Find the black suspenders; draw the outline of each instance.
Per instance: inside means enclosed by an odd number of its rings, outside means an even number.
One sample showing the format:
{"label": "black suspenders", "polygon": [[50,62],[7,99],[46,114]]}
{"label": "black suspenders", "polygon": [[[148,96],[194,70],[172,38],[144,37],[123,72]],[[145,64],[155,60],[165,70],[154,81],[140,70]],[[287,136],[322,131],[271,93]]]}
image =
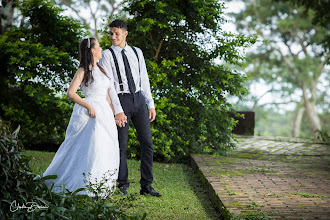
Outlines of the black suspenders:
{"label": "black suspenders", "polygon": [[[119,82],[120,90],[122,94],[124,93],[123,84],[119,68],[118,61],[112,48],[109,48],[110,52],[111,51],[114,61],[116,68],[116,70]],[[136,55],[136,56],[138,60],[139,71],[140,85],[140,92],[141,90],[141,75],[140,68],[139,57],[137,52],[135,48],[135,47],[131,46],[133,47],[131,47]]]}
{"label": "black suspenders", "polygon": [[120,72],[119,69],[119,67],[117,59],[114,52],[112,48],[110,48],[110,50],[113,56],[114,61],[116,68],[116,70],[119,82],[120,90],[122,93],[123,95],[123,85]]}
{"label": "black suspenders", "polygon": [[137,52],[134,46],[131,47],[136,55],[136,56],[138,60],[139,72],[140,84],[139,82],[140,90],[141,92],[141,80],[142,82],[141,77],[140,66],[139,57]]}

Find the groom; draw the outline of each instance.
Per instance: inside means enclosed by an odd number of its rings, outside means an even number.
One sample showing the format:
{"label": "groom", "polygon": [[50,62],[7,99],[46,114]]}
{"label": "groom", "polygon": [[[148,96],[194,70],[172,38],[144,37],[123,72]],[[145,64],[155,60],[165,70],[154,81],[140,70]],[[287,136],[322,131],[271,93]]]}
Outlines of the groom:
{"label": "groom", "polygon": [[104,51],[100,63],[104,67],[108,73],[112,73],[111,77],[115,85],[116,93],[110,91],[110,94],[115,111],[115,118],[118,130],[118,134],[120,151],[120,162],[118,180],[120,190],[123,195],[127,195],[127,191],[129,187],[126,149],[127,145],[129,126],[131,119],[136,129],[141,147],[141,178],[140,182],[141,186],[140,195],[148,194],[159,197],[161,194],[154,190],[151,186],[153,179],[152,164],[153,166],[153,148],[151,131],[149,123],[155,120],[156,115],[154,103],[151,93],[148,75],[142,51],[138,48],[129,46],[126,41],[126,37],[128,34],[127,24],[122,20],[116,19],[109,25],[110,29],[110,38],[112,42],[111,48]]}

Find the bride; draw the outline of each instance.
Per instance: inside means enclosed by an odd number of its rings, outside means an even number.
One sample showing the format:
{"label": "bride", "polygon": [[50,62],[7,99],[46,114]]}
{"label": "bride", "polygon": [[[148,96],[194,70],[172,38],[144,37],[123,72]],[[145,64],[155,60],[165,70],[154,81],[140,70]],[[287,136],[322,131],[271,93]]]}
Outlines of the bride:
{"label": "bride", "polygon": [[[88,38],[81,41],[79,46],[80,52],[80,63],[79,68],[74,77],[67,92],[67,96],[76,103],[74,107],[66,133],[65,139],[58,150],[50,165],[42,176],[53,175],[57,175],[56,179],[49,179],[45,181],[49,188],[54,183],[53,191],[58,192],[62,190],[62,182],[68,191],[73,191],[79,188],[84,188],[86,189],[77,193],[92,196],[95,194],[85,188],[87,183],[92,184],[100,182],[104,178],[108,179],[105,184],[108,189],[113,190],[118,176],[119,160],[119,148],[117,130],[111,103],[109,92],[114,89],[113,79],[109,78],[112,74],[107,75],[103,68],[97,62],[102,56],[102,50],[95,38]],[[76,92],[80,85],[85,97],[83,100]]]}

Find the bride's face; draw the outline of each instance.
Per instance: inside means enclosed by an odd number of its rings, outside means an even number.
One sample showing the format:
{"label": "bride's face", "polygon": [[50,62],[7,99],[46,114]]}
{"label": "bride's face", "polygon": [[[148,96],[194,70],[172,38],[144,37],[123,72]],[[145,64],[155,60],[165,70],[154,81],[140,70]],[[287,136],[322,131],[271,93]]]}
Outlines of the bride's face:
{"label": "bride's face", "polygon": [[92,51],[95,62],[96,61],[102,58],[102,49],[97,41],[96,41],[94,45],[94,48],[92,48]]}

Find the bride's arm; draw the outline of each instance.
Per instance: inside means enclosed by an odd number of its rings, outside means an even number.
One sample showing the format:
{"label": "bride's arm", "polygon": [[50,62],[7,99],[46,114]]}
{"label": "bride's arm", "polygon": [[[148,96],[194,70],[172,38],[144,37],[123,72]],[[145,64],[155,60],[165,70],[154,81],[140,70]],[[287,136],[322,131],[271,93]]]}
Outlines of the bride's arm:
{"label": "bride's arm", "polygon": [[67,91],[67,95],[68,97],[69,98],[76,103],[88,109],[88,112],[91,117],[95,117],[96,115],[94,108],[88,103],[84,100],[76,93],[83,79],[84,75],[84,70],[81,68],[79,68],[74,77]]}
{"label": "bride's arm", "polygon": [[113,114],[115,114],[115,110],[110,98],[108,91],[107,94],[106,98],[113,112]]}

